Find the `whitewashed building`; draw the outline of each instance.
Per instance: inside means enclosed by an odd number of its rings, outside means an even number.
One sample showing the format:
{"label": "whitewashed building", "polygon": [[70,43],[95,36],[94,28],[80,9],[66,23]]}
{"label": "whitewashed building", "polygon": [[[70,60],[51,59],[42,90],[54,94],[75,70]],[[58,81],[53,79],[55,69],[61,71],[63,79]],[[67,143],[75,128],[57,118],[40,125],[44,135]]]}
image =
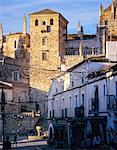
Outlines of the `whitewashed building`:
{"label": "whitewashed building", "polygon": [[[59,76],[53,79],[52,83],[48,97],[48,117],[50,120],[50,124],[49,131],[52,130],[51,132],[55,134],[55,141],[60,141],[57,143],[61,143],[61,138],[58,137],[60,136],[65,143],[69,145],[72,144],[78,147],[82,146],[81,145],[81,141],[87,137],[88,134],[93,141],[93,137],[98,133],[104,143],[109,142],[112,136],[117,130],[117,65],[111,63],[106,60],[98,60],[94,58],[92,59],[86,60],[76,65]],[[61,133],[64,132],[64,134]]]}

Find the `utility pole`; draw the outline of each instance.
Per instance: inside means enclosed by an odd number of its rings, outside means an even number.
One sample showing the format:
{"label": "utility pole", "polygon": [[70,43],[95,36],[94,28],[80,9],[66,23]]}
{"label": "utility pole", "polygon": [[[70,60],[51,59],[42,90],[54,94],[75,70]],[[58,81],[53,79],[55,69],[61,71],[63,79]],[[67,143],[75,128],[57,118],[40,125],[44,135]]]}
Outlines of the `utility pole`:
{"label": "utility pole", "polygon": [[1,99],[1,107],[2,121],[2,128],[3,142],[3,148],[4,150],[4,146],[5,136],[5,110],[4,112],[5,104],[5,95],[3,87],[2,86]]}

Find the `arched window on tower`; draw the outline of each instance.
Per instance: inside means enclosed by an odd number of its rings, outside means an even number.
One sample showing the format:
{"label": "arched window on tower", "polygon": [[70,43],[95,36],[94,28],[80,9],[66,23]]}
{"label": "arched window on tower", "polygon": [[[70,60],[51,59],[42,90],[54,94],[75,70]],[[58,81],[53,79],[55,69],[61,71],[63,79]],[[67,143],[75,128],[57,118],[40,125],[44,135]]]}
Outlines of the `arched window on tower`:
{"label": "arched window on tower", "polygon": [[42,21],[42,25],[46,25],[46,21]]}
{"label": "arched window on tower", "polygon": [[54,20],[52,19],[50,19],[50,25],[53,25],[54,24]]}
{"label": "arched window on tower", "polygon": [[35,26],[38,26],[38,20],[36,18],[35,22]]}

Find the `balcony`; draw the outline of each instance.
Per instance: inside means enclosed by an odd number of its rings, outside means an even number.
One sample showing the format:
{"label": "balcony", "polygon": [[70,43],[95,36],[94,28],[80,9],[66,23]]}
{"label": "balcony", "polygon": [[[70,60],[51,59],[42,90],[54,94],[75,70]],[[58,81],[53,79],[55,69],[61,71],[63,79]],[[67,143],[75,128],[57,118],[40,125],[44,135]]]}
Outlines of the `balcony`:
{"label": "balcony", "polygon": [[75,117],[84,117],[84,106],[79,106],[81,107],[76,107],[75,110]]}
{"label": "balcony", "polygon": [[117,110],[117,97],[116,97],[113,95],[107,95],[107,110]]}

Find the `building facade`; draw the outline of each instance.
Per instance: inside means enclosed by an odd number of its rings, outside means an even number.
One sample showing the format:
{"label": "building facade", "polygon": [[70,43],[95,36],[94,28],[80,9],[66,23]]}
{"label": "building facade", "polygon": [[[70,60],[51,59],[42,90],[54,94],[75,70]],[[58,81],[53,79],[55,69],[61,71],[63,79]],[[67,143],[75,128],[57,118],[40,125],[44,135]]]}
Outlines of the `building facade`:
{"label": "building facade", "polygon": [[[89,35],[85,34],[83,30],[83,26],[82,26],[79,21],[78,26],[78,30],[77,34],[68,34],[67,29],[68,21],[58,12],[48,9],[46,9],[30,14],[30,34],[27,34],[27,30],[26,25],[27,24],[26,17],[24,17],[23,26],[23,33],[13,33],[3,36],[3,30],[1,25],[0,28],[0,45],[1,53],[8,57],[15,58],[20,54],[19,64],[24,63],[20,71],[24,77],[25,76],[30,75],[28,79],[29,85],[28,83],[29,89],[29,101],[32,102],[37,103],[38,108],[34,105],[33,109],[36,111],[40,109],[41,115],[47,116],[47,101],[48,93],[52,78],[61,73],[61,70],[64,69],[64,71],[69,68],[87,58],[93,56],[106,55],[106,37],[105,39],[106,29],[103,30],[100,28],[97,29],[97,33],[94,35]],[[116,1],[113,1],[112,5],[107,9],[100,8],[100,24],[104,26],[107,19],[113,24],[111,26],[114,31],[112,33],[112,37],[115,41],[116,39]],[[27,62],[22,61],[25,54],[28,60],[29,58],[29,65],[26,64]],[[22,42],[22,47],[18,45]],[[30,67],[26,70],[26,66]],[[23,52],[23,48],[24,50],[26,52]],[[29,68],[29,74],[28,75],[28,71]]]}
{"label": "building facade", "polygon": [[[116,100],[117,80],[116,69],[114,69],[111,73],[109,67],[116,68],[116,67],[112,67],[113,65],[106,61],[102,61],[92,60],[88,60],[83,62],[75,66],[62,75],[54,79],[50,88],[48,99],[48,117],[50,121],[49,132],[49,139],[54,138],[54,144],[56,145],[62,142],[62,146],[66,145],[70,145],[78,147],[82,146],[83,141],[90,137],[91,141],[93,141],[93,137],[97,134],[100,136],[101,140],[105,143],[109,143],[114,133],[116,133],[117,129],[116,127],[117,123],[116,112],[117,114],[117,104]],[[51,131],[55,136],[51,135]],[[60,135],[63,137],[61,141]]]}

